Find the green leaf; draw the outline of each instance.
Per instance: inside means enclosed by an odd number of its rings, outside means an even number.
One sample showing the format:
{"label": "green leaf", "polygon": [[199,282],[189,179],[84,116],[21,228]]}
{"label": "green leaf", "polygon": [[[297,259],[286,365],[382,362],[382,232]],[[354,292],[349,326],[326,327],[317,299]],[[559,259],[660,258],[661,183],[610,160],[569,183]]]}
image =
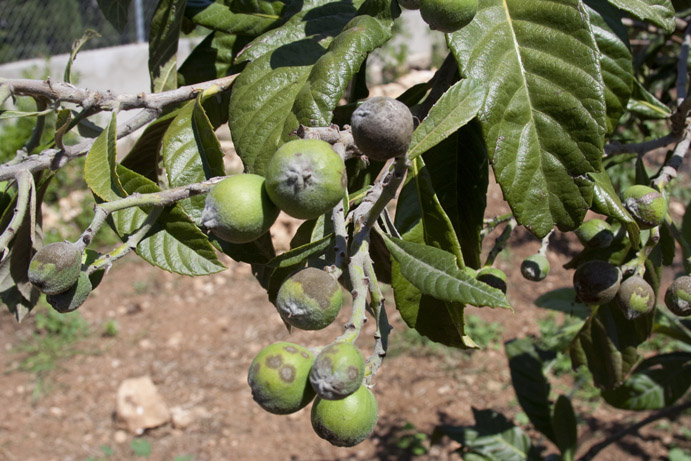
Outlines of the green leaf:
{"label": "green leaf", "polygon": [[[0,110],[0,120],[10,119],[14,118],[33,117],[41,116],[49,114],[55,111],[52,107],[41,111],[28,111],[30,112],[11,110]],[[0,87],[1,88],[5,87]]]}
{"label": "green leaf", "polygon": [[685,352],[677,352],[673,353],[657,355],[643,361],[622,385],[612,390],[605,391],[601,394],[609,404],[617,408],[637,411],[661,409],[672,405],[685,394],[691,385],[691,353]]}
{"label": "green leaf", "polygon": [[627,109],[641,118],[654,119],[668,119],[671,115],[671,111],[665,104],[658,100],[655,96],[648,92],[638,80],[634,80],[634,83],[632,96],[627,105]]}
{"label": "green leaf", "polygon": [[[138,255],[150,263],[167,271],[191,276],[206,275],[218,272],[226,268],[218,260],[213,247],[205,236],[177,204],[165,209],[147,235],[138,245],[136,249]],[[113,213],[113,223],[118,234],[123,238],[139,229],[148,216],[147,212],[137,207],[133,207]],[[127,194],[157,192],[161,190],[157,185],[148,179],[118,164],[117,171]]]}
{"label": "green leaf", "polygon": [[603,80],[605,85],[605,98],[607,109],[607,132],[612,133],[617,124],[620,117],[625,112],[628,101],[632,93],[634,79],[632,57],[626,28],[622,23],[622,12],[605,0],[585,0],[590,17],[593,32],[600,54],[600,60]]}
{"label": "green leaf", "polygon": [[648,21],[662,28],[665,32],[670,33],[674,32],[676,24],[674,13],[674,8],[670,0],[608,0],[613,4],[623,10],[644,21]]}
{"label": "green leaf", "polygon": [[[162,139],[162,157],[166,172],[169,186],[173,188],[200,182],[213,177],[225,175],[223,160],[224,155],[212,126],[207,117],[201,104],[202,93],[196,100],[188,102],[168,127]],[[178,202],[195,223],[200,224],[206,195],[198,195]]]}
{"label": "green leaf", "polygon": [[593,209],[597,212],[617,219],[625,224],[632,245],[637,248],[640,243],[640,231],[638,226],[624,206],[616,192],[610,178],[605,171],[588,173],[589,177],[594,183]]}
{"label": "green leaf", "polygon": [[294,248],[274,258],[267,263],[267,266],[275,268],[282,268],[291,267],[305,262],[312,257],[323,253],[333,245],[335,239],[332,233],[320,239],[312,242],[305,245]]}
{"label": "green leaf", "polygon": [[96,196],[105,201],[110,201],[125,197],[126,194],[116,172],[116,167],[117,151],[116,144],[117,138],[116,113],[113,113],[110,122],[99,136],[95,140],[87,156],[85,163],[84,172],[86,183]]}
{"label": "green leaf", "polygon": [[151,82],[152,92],[160,92],[177,88],[177,57],[178,41],[185,8],[186,0],[160,0],[151,20],[151,27],[149,37],[149,60],[148,64]]}
{"label": "green leaf", "polygon": [[555,438],[555,442],[561,452],[563,461],[573,461],[575,458],[575,454],[578,447],[578,436],[576,416],[573,407],[569,398],[563,395],[560,395],[554,405],[552,416],[552,427],[554,431]]}
{"label": "green leaf", "polygon": [[235,244],[216,238],[212,233],[209,237],[211,242],[216,248],[232,258],[233,260],[250,264],[264,266],[267,262],[275,257],[275,251],[271,239],[270,233],[266,233],[255,241],[242,244]]}
{"label": "green leaf", "polygon": [[534,301],[536,306],[556,311],[563,312],[581,319],[586,319],[590,313],[590,309],[587,305],[577,302],[574,289],[571,287],[565,287],[550,291],[540,296]]}
{"label": "green leaf", "polygon": [[159,181],[158,173],[159,169],[160,155],[162,139],[168,128],[172,122],[179,114],[182,109],[178,108],[162,116],[147,126],[130,151],[120,163],[129,169],[155,182]]}
{"label": "green leaf", "polygon": [[548,9],[541,0],[488,0],[480,3],[474,21],[459,31],[447,36],[449,45],[459,64],[462,74],[485,83],[486,95],[478,116],[482,123],[486,142],[497,180],[518,221],[536,235],[542,237],[552,230],[555,224],[562,230],[570,230],[580,224],[591,202],[592,184],[584,174],[600,170],[606,123],[606,107],[598,51],[587,16],[583,15],[580,2],[576,0],[551,1]]}
{"label": "green leaf", "polygon": [[203,82],[235,73],[233,66],[233,60],[238,51],[247,44],[247,40],[236,35],[217,31],[213,31],[200,43],[195,47],[180,67],[178,74],[178,82],[181,86]]}
{"label": "green leaf", "polygon": [[463,460],[519,461],[534,459],[536,454],[529,437],[522,430],[506,419],[503,415],[492,410],[478,410],[473,407],[473,412],[476,422],[475,426],[439,426],[434,429],[436,433],[441,433],[460,443],[467,452],[463,454]]}
{"label": "green leaf", "polygon": [[413,159],[427,151],[459,129],[475,117],[483,102],[484,96],[484,88],[479,81],[472,79],[465,79],[456,83],[443,94],[430,110],[427,116],[414,131],[408,154],[409,158]]}
{"label": "green leaf", "polygon": [[621,385],[640,357],[636,347],[648,338],[650,334],[653,314],[644,315],[631,321],[626,319],[616,306],[608,304],[595,308],[572,344],[570,348],[574,369],[581,365],[586,365],[592,373],[595,385],[603,389],[612,389]]}
{"label": "green leaf", "polygon": [[[396,307],[406,324],[431,340],[452,347],[456,347],[464,349],[472,349],[480,347],[465,333],[464,320],[464,306],[459,303],[444,302],[422,293],[401,274],[401,266],[395,259],[391,257],[391,275]],[[403,235],[406,240],[420,243],[424,243],[422,222],[418,222]],[[386,241],[382,235],[385,245]]]}
{"label": "green leaf", "polygon": [[505,344],[505,349],[509,364],[512,382],[519,404],[537,430],[541,432],[552,441],[557,441],[552,427],[551,404],[549,400],[550,386],[543,372],[543,362],[530,338],[522,338],[510,341]]}
{"label": "green leaf", "polygon": [[138,439],[136,438],[131,441],[130,446],[131,450],[136,456],[143,457],[149,457],[151,453],[152,447],[151,442],[145,439]]}
{"label": "green leaf", "polygon": [[[260,11],[241,13],[235,13],[226,5],[219,3],[212,3],[191,18],[194,23],[212,30],[224,32],[228,34],[239,34],[253,36],[257,36],[269,29],[280,19],[280,8],[276,11]],[[268,4],[268,2],[257,2],[257,4]]]}
{"label": "green leaf", "polygon": [[60,149],[64,149],[63,137],[69,127],[72,120],[71,113],[70,109],[60,109],[57,114],[55,125],[55,135],[54,133],[55,145]]}
{"label": "green leaf", "polygon": [[[64,80],[67,84],[72,82],[71,75],[71,70],[73,62],[82,46],[89,40],[101,36],[97,31],[91,29],[87,29],[82,36],[73,43],[71,52],[67,62],[64,74]],[[101,6],[102,11],[104,6]],[[126,0],[128,2],[130,1]]]}
{"label": "green leaf", "polygon": [[403,240],[382,234],[392,256],[399,264],[402,275],[424,294],[446,301],[483,306],[511,308],[505,296],[501,291],[476,280],[466,272],[458,268],[454,255],[445,251],[430,246]]}
{"label": "green leaf", "polygon": [[259,37],[237,56],[239,61],[251,60],[235,82],[230,101],[229,124],[236,149],[248,171],[263,175],[267,163],[277,148],[288,139],[290,133],[301,123],[308,125],[327,125],[331,120],[334,109],[352,76],[356,73],[367,54],[390,37],[392,21],[384,21],[365,16],[355,18],[354,4],[342,1],[315,5],[290,18],[286,24]]}
{"label": "green leaf", "polygon": [[130,2],[132,0],[98,0],[98,4],[101,11],[107,20],[120,32],[124,32],[128,19],[128,13]]}

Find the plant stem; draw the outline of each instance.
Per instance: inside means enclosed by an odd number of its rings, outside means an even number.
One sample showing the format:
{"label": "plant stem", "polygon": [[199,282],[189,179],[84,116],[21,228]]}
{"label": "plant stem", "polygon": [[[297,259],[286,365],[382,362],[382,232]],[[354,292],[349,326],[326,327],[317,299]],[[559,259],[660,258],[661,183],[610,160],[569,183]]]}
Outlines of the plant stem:
{"label": "plant stem", "polygon": [[493,247],[490,251],[485,262],[483,266],[488,267],[492,266],[497,256],[503,251],[506,246],[511,235],[517,224],[516,220],[512,217],[508,221],[506,226],[503,230],[499,237],[498,236]]}
{"label": "plant stem", "polygon": [[392,328],[388,321],[385,305],[385,300],[379,284],[377,280],[371,260],[370,259],[365,267],[365,274],[369,281],[370,304],[377,326],[374,336],[375,342],[375,347],[373,353],[368,359],[366,364],[365,379],[367,385],[372,385],[372,379],[376,374],[382,363],[388,348],[388,336]]}
{"label": "plant stem", "polygon": [[[17,197],[17,202],[15,207],[13,216],[9,224],[5,230],[0,236],[0,250],[2,253],[0,260],[4,260],[8,253],[6,249],[24,220],[26,214],[27,208],[31,208],[32,220],[35,215],[35,187],[32,173],[31,175],[27,170],[22,170],[16,174],[17,188],[18,188]],[[30,230],[32,240],[34,233],[33,224]]]}

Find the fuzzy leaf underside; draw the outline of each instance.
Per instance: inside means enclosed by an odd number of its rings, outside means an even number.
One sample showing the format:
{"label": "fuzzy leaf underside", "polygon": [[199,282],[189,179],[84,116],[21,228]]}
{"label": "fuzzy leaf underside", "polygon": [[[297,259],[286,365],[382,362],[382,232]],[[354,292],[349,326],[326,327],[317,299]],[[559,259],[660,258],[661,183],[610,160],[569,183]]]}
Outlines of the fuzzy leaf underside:
{"label": "fuzzy leaf underside", "polygon": [[486,91],[483,105],[478,114],[497,180],[518,221],[539,237],[544,236],[556,225],[563,230],[571,230],[581,223],[592,199],[592,185],[585,174],[600,169],[606,125],[606,105],[598,51],[587,14],[578,0],[546,2],[542,0],[488,0],[481,3],[473,21],[461,30],[447,36],[448,43],[458,62],[463,75],[484,82]]}
{"label": "fuzzy leaf underside", "polygon": [[454,255],[445,251],[426,245],[403,240],[383,234],[387,246],[392,256],[399,264],[402,275],[424,294],[431,296],[444,301],[483,306],[511,308],[505,296],[501,291],[476,280],[468,273],[458,268]]}
{"label": "fuzzy leaf underside", "polygon": [[668,33],[672,33],[676,25],[674,14],[674,8],[670,0],[608,0],[614,5],[644,21],[649,21],[662,28]]}

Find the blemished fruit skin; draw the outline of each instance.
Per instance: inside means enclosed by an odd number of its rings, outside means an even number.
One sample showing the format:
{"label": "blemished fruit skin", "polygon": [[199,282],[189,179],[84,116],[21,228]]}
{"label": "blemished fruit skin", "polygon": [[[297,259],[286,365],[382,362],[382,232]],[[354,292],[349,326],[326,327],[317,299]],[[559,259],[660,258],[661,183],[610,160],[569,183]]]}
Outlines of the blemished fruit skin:
{"label": "blemished fruit skin", "polygon": [[418,10],[420,7],[420,0],[398,0],[399,5],[403,8],[411,10]]}
{"label": "blemished fruit skin", "polygon": [[274,414],[288,414],[296,412],[307,405],[314,398],[315,393],[309,382],[309,373],[314,361],[314,355],[306,348],[300,345],[288,342],[277,342],[266,347],[259,352],[250,365],[248,376],[248,381],[254,400],[265,410]]}
{"label": "blemished fruit skin", "polygon": [[31,260],[28,271],[28,277],[30,282],[42,292],[48,295],[53,295],[61,293],[67,290],[77,282],[81,268],[81,261],[82,251],[75,245],[68,242],[56,242],[47,245],[38,250]]}
{"label": "blemished fruit skin", "polygon": [[88,275],[84,272],[80,272],[76,283],[66,291],[57,294],[47,295],[46,300],[55,310],[61,313],[65,313],[73,311],[82,305],[92,291],[92,284]]}
{"label": "blemished fruit skin", "polygon": [[605,261],[597,260],[591,260],[578,267],[574,273],[573,280],[573,284],[576,295],[580,301],[587,304],[598,305],[606,304],[614,299],[620,287],[622,275],[619,268]]}
{"label": "blemished fruit skin", "polygon": [[669,310],[678,316],[686,317],[691,315],[691,276],[686,275],[675,279],[665,292],[665,303]]}
{"label": "blemished fruit skin", "polygon": [[664,220],[668,207],[667,202],[660,192],[650,187],[643,185],[634,185],[627,188],[622,194],[623,204],[638,224],[641,229],[648,229],[660,225]]}
{"label": "blemished fruit skin", "polygon": [[351,117],[352,134],[356,145],[361,152],[371,160],[378,161],[385,161],[391,158],[400,157],[405,155],[411,142],[414,129],[414,123],[413,116],[410,110],[404,103],[390,97],[378,96],[366,100],[354,111]]}
{"label": "blemished fruit skin", "polygon": [[316,139],[298,139],[283,144],[273,155],[267,168],[266,188],[270,198],[281,210],[293,217],[300,219],[315,219],[329,211],[342,200],[346,193],[347,175],[344,161],[331,147],[329,143]]}
{"label": "blemished fruit skin", "polygon": [[311,414],[311,421],[313,429],[318,436],[328,441],[333,445],[341,447],[352,447],[364,441],[373,431],[378,418],[378,407],[375,395],[364,385],[351,395],[339,400],[328,400],[317,397],[312,407]]}
{"label": "blemished fruit skin", "polygon": [[525,279],[532,281],[540,281],[546,278],[550,270],[550,263],[544,255],[538,253],[529,256],[522,261],[520,269],[521,269],[521,273]]}
{"label": "blemished fruit skin", "polygon": [[585,247],[594,248],[605,248],[611,245],[614,238],[614,234],[611,225],[602,219],[595,218],[584,222],[574,231],[578,239]]}
{"label": "blemished fruit skin", "polygon": [[446,33],[451,33],[459,30],[471,22],[477,12],[478,4],[478,0],[420,0],[420,13],[424,21],[428,24],[431,29],[440,31]]}
{"label": "blemished fruit skin", "polygon": [[655,294],[653,288],[640,276],[635,275],[626,279],[622,282],[615,298],[617,306],[621,309],[627,319],[631,320],[649,312],[655,307]]}
{"label": "blemished fruit skin", "polygon": [[276,297],[275,305],[282,318],[291,326],[305,330],[317,330],[322,329],[331,324],[338,314],[342,305],[343,297],[340,283],[325,271],[312,267],[308,267],[297,272],[284,281],[279,290]]}
{"label": "blemished fruit skin", "polygon": [[211,189],[206,198],[205,205],[201,218],[201,225],[210,230],[219,238],[230,243],[245,243],[255,240],[268,231],[277,218],[280,211],[276,205],[271,201],[265,189],[265,179],[261,176],[253,174],[238,174],[222,180]]}
{"label": "blemished fruit skin", "polygon": [[502,291],[505,295],[507,291],[507,281],[506,274],[498,268],[492,267],[484,267],[477,271],[476,279]]}
{"label": "blemished fruit skin", "polygon": [[363,381],[365,368],[364,359],[359,349],[351,343],[339,342],[326,346],[317,356],[310,372],[310,382],[319,397],[329,400],[335,400],[344,398],[356,391],[361,385]]}

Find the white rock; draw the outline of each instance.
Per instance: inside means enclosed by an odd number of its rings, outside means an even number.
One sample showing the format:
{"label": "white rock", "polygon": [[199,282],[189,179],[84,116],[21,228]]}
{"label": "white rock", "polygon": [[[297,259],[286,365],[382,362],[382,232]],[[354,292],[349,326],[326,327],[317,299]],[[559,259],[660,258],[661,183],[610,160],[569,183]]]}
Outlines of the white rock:
{"label": "white rock", "polygon": [[173,427],[177,429],[183,430],[189,427],[194,421],[194,413],[181,407],[172,407],[171,410],[171,418]]}
{"label": "white rock", "polygon": [[127,379],[120,384],[117,394],[116,411],[116,419],[119,426],[135,434],[141,434],[144,430],[166,424],[170,419],[170,413],[159,392],[149,376]]}

